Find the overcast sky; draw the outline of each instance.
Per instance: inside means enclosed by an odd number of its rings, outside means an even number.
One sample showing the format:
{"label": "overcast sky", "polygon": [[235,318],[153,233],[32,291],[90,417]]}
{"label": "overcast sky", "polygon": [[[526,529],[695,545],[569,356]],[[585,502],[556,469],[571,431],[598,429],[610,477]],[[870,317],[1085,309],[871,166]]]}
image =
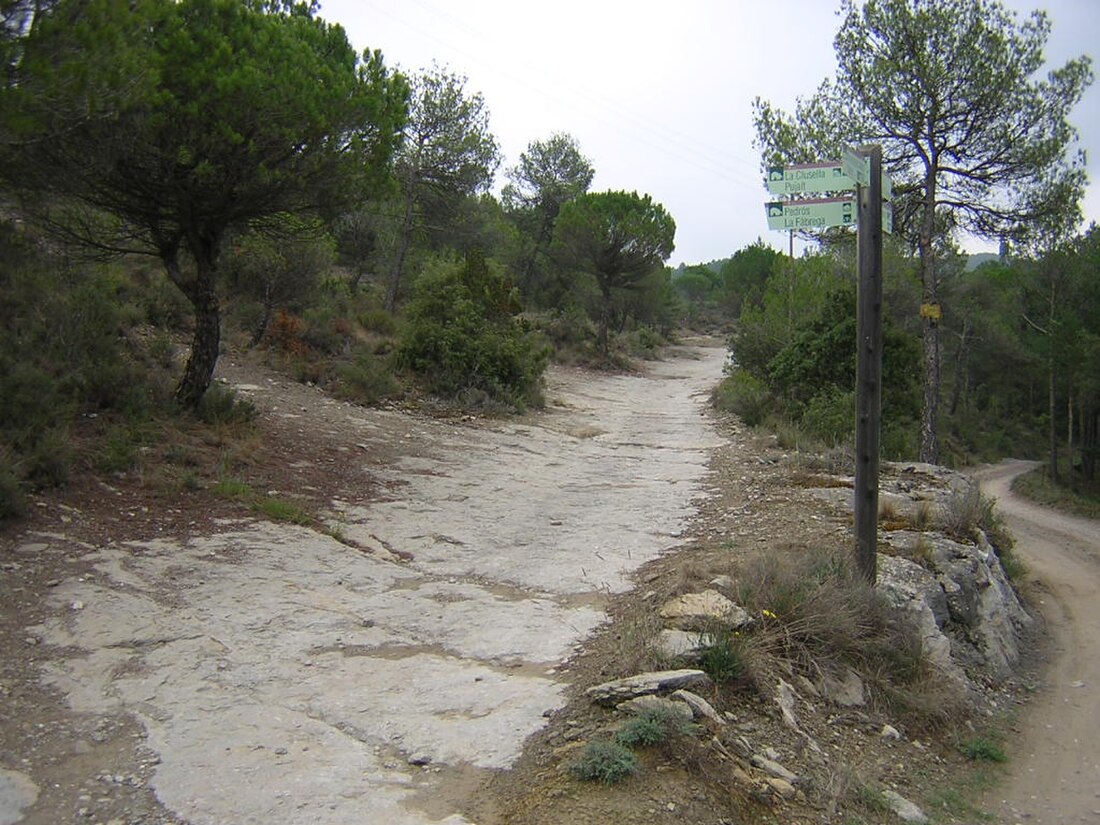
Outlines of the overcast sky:
{"label": "overcast sky", "polygon": [[[797,96],[808,96],[837,69],[832,41],[839,24],[839,0],[562,0],[322,0],[321,17],[344,25],[355,48],[381,49],[388,65],[416,74],[435,62],[468,78],[467,90],[482,93],[490,113],[490,126],[505,155],[495,189],[506,183],[504,172],[531,143],[561,130],[573,136],[596,169],[592,190],[624,189],[647,193],[669,210],[677,224],[676,249],[669,263],[698,263],[726,257],[760,237],[778,249],[786,249],[786,234],[768,231],[763,204],[768,199],[753,146],[752,101],[757,95],[792,111]],[[1007,1],[1006,5],[1024,16],[1034,8],[1046,8],[1054,24],[1046,55],[1051,67],[1085,53],[1096,59],[1093,42],[1100,34],[1100,2],[1093,0]],[[1088,155],[1090,178],[1100,177],[1100,93],[1094,84],[1072,116]],[[1086,221],[1100,221],[1100,183],[1091,184],[1084,206]],[[993,246],[966,240],[972,252]]]}

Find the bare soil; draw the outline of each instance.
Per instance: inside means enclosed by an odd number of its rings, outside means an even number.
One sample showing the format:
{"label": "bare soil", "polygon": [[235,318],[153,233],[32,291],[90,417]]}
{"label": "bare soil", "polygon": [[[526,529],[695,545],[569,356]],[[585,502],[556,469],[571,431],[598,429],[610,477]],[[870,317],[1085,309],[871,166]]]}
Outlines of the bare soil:
{"label": "bare soil", "polygon": [[[787,823],[896,822],[867,788],[893,788],[942,823],[975,822],[973,768],[955,746],[971,729],[929,731],[911,727],[867,707],[842,711],[805,696],[799,705],[800,724],[824,751],[816,755],[783,723],[769,674],[759,684],[732,686],[707,697],[733,718],[727,732],[690,747],[655,748],[643,754],[644,771],[614,788],[578,782],[562,769],[583,743],[604,734],[615,722],[582,695],[585,688],[643,665],[656,609],[666,597],[734,568],[754,553],[818,544],[833,546],[849,542],[849,515],[802,486],[808,469],[770,437],[751,431],[733,419],[711,416],[722,445],[710,450],[709,469],[678,547],[637,570],[631,591],[610,586],[598,596],[559,597],[566,603],[607,611],[612,619],[553,670],[565,694],[509,770],[442,764],[415,801],[420,822],[503,823]],[[478,433],[501,428],[497,420],[420,410],[357,411],[244,359],[224,359],[221,374],[232,383],[253,387],[261,413],[253,435],[172,432],[137,471],[106,478],[81,478],[64,491],[36,497],[28,517],[0,532],[0,822],[36,825],[70,822],[140,825],[215,821],[185,818],[154,791],[161,758],[141,717],[126,711],[82,713],[42,674],[62,670],[85,651],[44,644],[35,629],[58,617],[58,588],[102,580],[102,573],[82,552],[113,543],[168,538],[181,543],[215,534],[230,522],[257,518],[245,502],[216,494],[215,482],[227,470],[256,490],[278,492],[320,516],[337,500],[347,510],[392,504],[428,457],[440,451],[424,434],[444,414],[453,450],[478,443]],[[814,780],[790,799],[756,796],[729,778],[738,754],[720,753],[732,736],[755,750],[770,749],[781,762]],[[1094,689],[1097,655],[1054,665],[1061,705],[1092,716],[1073,716],[1076,734],[1098,730]],[[1098,787],[1095,750],[1038,776],[1040,786],[1061,788],[1069,769],[1090,794]],[[1019,677],[989,690],[1002,711],[1036,703],[1028,689],[1040,683],[1035,671],[1022,667]],[[1057,635],[1060,647],[1077,651],[1097,625],[1097,599],[1091,598],[1092,612],[1066,618],[1076,637]],[[1056,603],[1067,611],[1086,609],[1062,597],[1070,585],[1045,573],[1033,592],[1060,593]],[[538,412],[506,426],[518,436],[548,414]],[[16,775],[33,777],[37,798],[21,797]],[[349,555],[371,551],[351,535],[343,537]],[[1058,819],[1058,800],[1045,802],[1046,821],[1095,821]],[[1027,727],[1023,742],[1039,745],[1043,730]],[[899,740],[880,735],[886,723],[899,729]],[[583,385],[584,374],[573,369],[567,380]],[[458,576],[456,585],[478,585],[474,578]],[[366,419],[372,435],[367,449],[363,436]],[[1022,803],[1010,800],[1005,811],[1020,811]],[[437,539],[448,525],[433,524]]]}
{"label": "bare soil", "polygon": [[1100,522],[1066,515],[1029,502],[1011,491],[1013,479],[1037,466],[1032,462],[1013,461],[981,469],[976,475],[987,494],[994,496],[1018,543],[1019,552],[1029,568],[1026,585],[1051,634],[1050,661],[1009,746],[1010,763],[1006,782],[986,795],[986,805],[1009,821],[1057,823],[1100,823],[1100,719],[1100,577]]}

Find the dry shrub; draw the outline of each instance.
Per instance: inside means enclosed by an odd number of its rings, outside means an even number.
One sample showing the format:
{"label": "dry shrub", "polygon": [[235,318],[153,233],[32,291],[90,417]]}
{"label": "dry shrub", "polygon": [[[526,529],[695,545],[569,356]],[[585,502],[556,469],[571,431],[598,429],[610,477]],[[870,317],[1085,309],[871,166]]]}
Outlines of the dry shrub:
{"label": "dry shrub", "polygon": [[809,676],[851,667],[861,676],[873,702],[914,724],[945,722],[956,703],[947,701],[945,689],[924,657],[920,635],[904,614],[891,607],[884,597],[859,576],[850,551],[792,546],[751,559],[738,575],[740,604],[759,620],[759,628],[753,635],[754,653],[781,658]]}
{"label": "dry shrub", "polygon": [[933,523],[934,509],[932,503],[927,500],[921,500],[911,516],[911,521],[913,528],[919,531],[929,530]]}
{"label": "dry shrub", "polygon": [[982,495],[977,483],[970,481],[965,486],[955,487],[941,509],[941,522],[938,526],[947,535],[959,541],[973,542],[977,540],[979,531],[984,532],[996,552],[1007,575],[1014,581],[1019,582],[1026,576],[1026,567],[1014,553],[1015,540],[999,512],[995,508],[995,500]]}
{"label": "dry shrub", "polygon": [[879,525],[882,530],[887,531],[896,531],[910,528],[910,521],[902,512],[899,506],[895,500],[888,498],[881,498],[879,501]]}
{"label": "dry shrub", "polygon": [[970,481],[964,485],[954,487],[941,509],[940,528],[945,534],[959,541],[975,541],[976,531],[982,529],[989,531],[1003,530],[1000,518],[994,513],[994,499],[983,496],[977,483]]}
{"label": "dry shrub", "polygon": [[280,309],[268,329],[265,338],[266,343],[271,347],[293,357],[301,358],[308,354],[309,348],[303,337],[305,330],[305,326],[302,320],[284,309]]}
{"label": "dry shrub", "polygon": [[637,758],[631,750],[619,743],[611,740],[601,740],[589,743],[579,757],[569,765],[569,771],[577,779],[609,785],[622,781],[638,771],[639,767]]}
{"label": "dry shrub", "polygon": [[800,452],[791,456],[789,460],[795,466],[809,472],[815,471],[835,476],[854,476],[855,463],[852,451],[837,447],[830,447],[817,452]]}

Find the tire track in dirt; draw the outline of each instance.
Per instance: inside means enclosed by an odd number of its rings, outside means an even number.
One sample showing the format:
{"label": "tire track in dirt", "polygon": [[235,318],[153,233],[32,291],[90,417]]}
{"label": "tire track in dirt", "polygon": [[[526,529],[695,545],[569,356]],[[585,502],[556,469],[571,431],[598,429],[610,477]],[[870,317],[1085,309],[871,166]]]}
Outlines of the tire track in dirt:
{"label": "tire track in dirt", "polygon": [[1100,522],[1066,515],[1026,500],[1010,491],[1013,479],[1035,467],[1036,463],[1011,460],[974,473],[985,493],[994,497],[1016,539],[1016,551],[1028,566],[1030,585],[1038,595],[1038,604],[1052,642],[1052,655],[1040,691],[1027,708],[1019,724],[1020,739],[1008,742],[1010,761],[1008,777],[1002,786],[987,794],[984,807],[1000,816],[1005,823],[1100,824]]}

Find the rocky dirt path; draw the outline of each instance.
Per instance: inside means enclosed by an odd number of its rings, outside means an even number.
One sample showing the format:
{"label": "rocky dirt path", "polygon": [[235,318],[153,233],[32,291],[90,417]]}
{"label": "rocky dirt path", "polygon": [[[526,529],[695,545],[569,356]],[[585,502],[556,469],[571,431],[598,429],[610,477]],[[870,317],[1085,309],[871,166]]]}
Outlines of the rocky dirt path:
{"label": "rocky dirt path", "polygon": [[[725,350],[719,346],[688,348],[634,376],[557,371],[548,390],[549,410],[519,421],[458,422],[357,408],[226,363],[221,373],[289,431],[324,437],[328,451],[289,462],[278,492],[293,494],[326,467],[372,486],[371,495],[346,487],[331,496],[328,532],[238,516],[216,519],[201,529],[128,531],[121,517],[106,539],[81,537],[79,511],[60,529],[24,533],[4,546],[6,585],[37,619],[33,627],[7,627],[6,649],[33,651],[35,673],[64,707],[56,709],[56,736],[12,720],[13,741],[0,761],[0,823],[110,822],[271,823],[418,825],[467,822],[457,811],[487,772],[510,765],[531,733],[565,702],[562,671],[587,634],[605,620],[605,599],[628,588],[631,572],[677,544],[702,488],[710,451],[722,442],[703,414],[709,390],[720,377]],[[42,585],[43,600],[19,577],[49,558],[71,565],[67,574]],[[119,786],[155,793],[156,812],[138,816],[137,802],[119,803]],[[121,748],[141,755],[133,773],[117,774],[102,762]],[[31,684],[10,689],[28,708],[41,701]]]}
{"label": "rocky dirt path", "polygon": [[1036,466],[1031,462],[1010,461],[980,470],[976,475],[986,493],[997,498],[998,506],[1017,540],[1017,551],[1029,567],[1029,579],[1052,640],[1052,657],[1042,686],[1023,714],[1019,739],[1008,742],[1010,761],[1009,775],[1003,785],[988,795],[985,806],[1010,823],[1100,823],[1100,522],[1067,516],[1034,504],[1010,492],[1012,479]]}

